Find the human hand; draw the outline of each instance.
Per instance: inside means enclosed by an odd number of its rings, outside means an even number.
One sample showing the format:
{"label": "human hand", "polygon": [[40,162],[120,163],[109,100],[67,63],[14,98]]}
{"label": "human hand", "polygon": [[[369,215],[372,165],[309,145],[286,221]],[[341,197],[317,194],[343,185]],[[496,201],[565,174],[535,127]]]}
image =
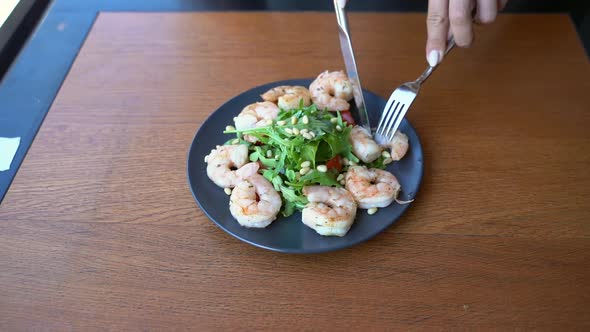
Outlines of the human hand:
{"label": "human hand", "polygon": [[[446,48],[447,39],[452,35],[457,46],[462,47],[469,47],[473,39],[473,22],[484,24],[492,23],[495,19],[498,12],[504,8],[508,0],[429,0],[428,4],[427,25],[427,30],[428,36],[426,46],[426,57],[430,66],[434,66],[441,62]],[[474,16],[471,15],[474,9],[476,10]]]}

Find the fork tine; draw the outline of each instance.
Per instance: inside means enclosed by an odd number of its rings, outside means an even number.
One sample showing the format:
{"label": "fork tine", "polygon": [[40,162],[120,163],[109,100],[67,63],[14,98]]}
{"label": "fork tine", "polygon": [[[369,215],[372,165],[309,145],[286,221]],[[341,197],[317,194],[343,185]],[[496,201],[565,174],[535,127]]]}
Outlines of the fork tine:
{"label": "fork tine", "polygon": [[384,108],[384,110],[382,113],[381,119],[379,125],[377,129],[377,133],[383,135],[384,133],[384,129],[387,122],[390,118],[391,112],[392,114],[392,108],[390,104],[390,107],[386,108]]}
{"label": "fork tine", "polygon": [[395,118],[395,114],[396,114],[399,107],[400,107],[401,103],[397,101],[395,101],[390,109],[387,120],[385,121],[384,126],[382,132],[385,137],[387,137],[388,129],[393,123]]}
{"label": "fork tine", "polygon": [[388,139],[390,142],[393,135],[392,130],[399,116],[404,109],[406,105],[401,103],[401,102],[402,101],[398,102],[398,107],[396,107],[396,111],[394,113],[391,117],[386,128],[385,135]]}
{"label": "fork tine", "polygon": [[391,116],[394,110],[395,102],[396,101],[394,101],[391,106],[387,109],[384,110],[383,115],[383,120],[380,127],[378,129],[378,134],[384,136],[385,138],[385,130],[388,124],[391,119]]}
{"label": "fork tine", "polygon": [[390,136],[388,136],[388,137],[390,141],[394,139],[393,138],[400,125],[406,114],[409,108],[410,104],[408,104],[403,111],[400,111],[399,115],[394,124],[391,133],[390,131]]}
{"label": "fork tine", "polygon": [[394,93],[392,93],[385,106],[378,126],[377,129],[377,133],[383,133],[383,126],[386,119],[388,119],[388,114],[389,114],[391,110],[390,109],[393,103],[395,102]]}
{"label": "fork tine", "polygon": [[395,108],[397,107],[398,103],[394,102],[396,101],[394,99],[391,105],[383,115],[384,115],[384,118],[383,125],[382,125],[380,133],[383,135],[385,135],[387,126],[388,126],[391,120],[391,117],[394,112],[395,112]]}

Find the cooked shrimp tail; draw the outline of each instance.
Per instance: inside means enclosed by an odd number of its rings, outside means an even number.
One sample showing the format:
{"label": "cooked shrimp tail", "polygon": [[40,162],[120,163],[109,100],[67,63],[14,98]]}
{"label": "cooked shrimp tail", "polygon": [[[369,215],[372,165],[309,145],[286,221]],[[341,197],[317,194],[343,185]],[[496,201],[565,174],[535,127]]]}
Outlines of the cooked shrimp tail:
{"label": "cooked shrimp tail", "polygon": [[248,147],[245,145],[225,145],[223,146],[219,146],[215,149],[211,151],[207,158],[207,166],[206,171],[209,178],[218,186],[224,188],[232,188],[237,184],[238,178],[236,174],[236,170],[245,165],[248,160]]}
{"label": "cooked shrimp tail", "polygon": [[230,212],[240,225],[251,228],[265,228],[275,220],[282,204],[281,197],[270,182],[258,173],[258,163],[248,163],[238,170],[237,175],[240,180],[231,193],[230,198]]}
{"label": "cooked shrimp tail", "polygon": [[409,141],[408,136],[398,130],[394,135],[393,139],[388,145],[391,150],[391,156],[392,160],[397,161],[401,160],[406,154],[409,148]]}
{"label": "cooked shrimp tail", "polygon": [[326,236],[344,236],[350,229],[356,215],[357,206],[352,195],[345,189],[318,185],[316,186],[308,186],[303,188],[303,192],[309,202],[302,211],[302,222],[309,227],[315,230],[318,234]]}
{"label": "cooked shrimp tail", "polygon": [[350,141],[354,155],[364,162],[369,163],[377,159],[381,155],[382,147],[374,141],[371,136],[365,128],[358,126],[352,128],[350,136]]}
{"label": "cooked shrimp tail", "polygon": [[396,177],[392,174],[384,170],[376,169],[369,169],[364,166],[353,166],[348,169],[345,179],[345,186],[353,196],[360,208],[365,209],[387,207],[396,199],[401,189],[401,187]]}
{"label": "cooked shrimp tail", "polygon": [[323,71],[310,85],[309,90],[313,101],[319,109],[327,109],[330,111],[342,111],[349,110],[350,106],[349,102],[353,97],[353,90],[352,85],[346,74],[342,71],[333,71],[335,72]]}
{"label": "cooked shrimp tail", "polygon": [[[274,119],[278,116],[279,108],[272,102],[264,101],[266,102],[257,102],[246,106],[234,120],[235,126],[237,130],[242,130],[266,126]],[[244,135],[244,139],[254,144],[258,139],[250,135]]]}
{"label": "cooked shrimp tail", "polygon": [[302,86],[285,86],[278,86],[269,90],[260,96],[264,99],[262,100],[273,102],[277,102],[279,108],[286,110],[296,109],[299,108],[301,102],[305,106],[311,105],[311,95],[308,89]]}

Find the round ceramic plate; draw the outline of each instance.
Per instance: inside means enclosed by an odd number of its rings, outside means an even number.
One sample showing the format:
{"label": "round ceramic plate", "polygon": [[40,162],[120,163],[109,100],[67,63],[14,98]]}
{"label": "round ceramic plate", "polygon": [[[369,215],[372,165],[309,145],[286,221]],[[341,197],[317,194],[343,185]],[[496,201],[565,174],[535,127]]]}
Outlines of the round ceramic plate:
{"label": "round ceramic plate", "polygon": [[[262,229],[251,229],[240,226],[230,213],[229,206],[229,197],[207,177],[204,158],[216,145],[220,145],[232,137],[223,133],[226,126],[233,124],[233,119],[245,106],[261,100],[260,95],[271,88],[280,85],[296,85],[309,86],[311,79],[296,79],[270,83],[249,90],[229,100],[213,113],[200,127],[193,140],[188,156],[188,179],[193,196],[205,214],[222,229],[236,238],[253,245],[270,250],[288,253],[317,253],[338,250],[356,245],[373,237],[400,219],[411,204],[392,203],[389,207],[380,209],[375,215],[368,215],[366,210],[359,209],[354,223],[348,233],[342,237],[322,237],[301,222],[301,213],[298,212],[289,217],[279,216],[271,225]],[[412,200],[418,191],[423,173],[423,151],[418,137],[413,127],[404,119],[399,129],[409,136],[410,147],[408,152],[402,160],[389,165],[388,170],[396,176],[403,187],[398,199],[403,200]],[[376,126],[385,103],[382,98],[368,91],[363,92],[372,125]],[[353,107],[352,114],[357,111]]]}

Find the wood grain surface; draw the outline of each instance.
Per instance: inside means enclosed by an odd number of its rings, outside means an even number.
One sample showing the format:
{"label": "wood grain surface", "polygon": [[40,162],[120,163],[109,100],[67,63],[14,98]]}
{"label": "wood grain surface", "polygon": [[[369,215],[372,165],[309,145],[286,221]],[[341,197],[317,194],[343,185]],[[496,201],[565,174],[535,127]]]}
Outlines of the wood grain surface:
{"label": "wood grain surface", "polygon": [[[479,28],[473,48],[454,50],[426,84],[408,116],[421,137],[425,154],[425,177],[416,201],[399,223],[364,244],[337,252],[310,256],[281,254],[258,249],[230,237],[206,218],[192,198],[186,179],[186,157],[193,135],[209,114],[226,100],[254,86],[281,79],[313,77],[325,69],[343,69],[333,15],[325,13],[101,13],[82,49],[0,209],[0,330],[350,330],[590,330],[590,66],[567,15],[502,15],[494,25]],[[413,79],[424,69],[425,15],[416,14],[363,14],[350,14],[350,23],[364,87],[385,97],[400,83]]]}

